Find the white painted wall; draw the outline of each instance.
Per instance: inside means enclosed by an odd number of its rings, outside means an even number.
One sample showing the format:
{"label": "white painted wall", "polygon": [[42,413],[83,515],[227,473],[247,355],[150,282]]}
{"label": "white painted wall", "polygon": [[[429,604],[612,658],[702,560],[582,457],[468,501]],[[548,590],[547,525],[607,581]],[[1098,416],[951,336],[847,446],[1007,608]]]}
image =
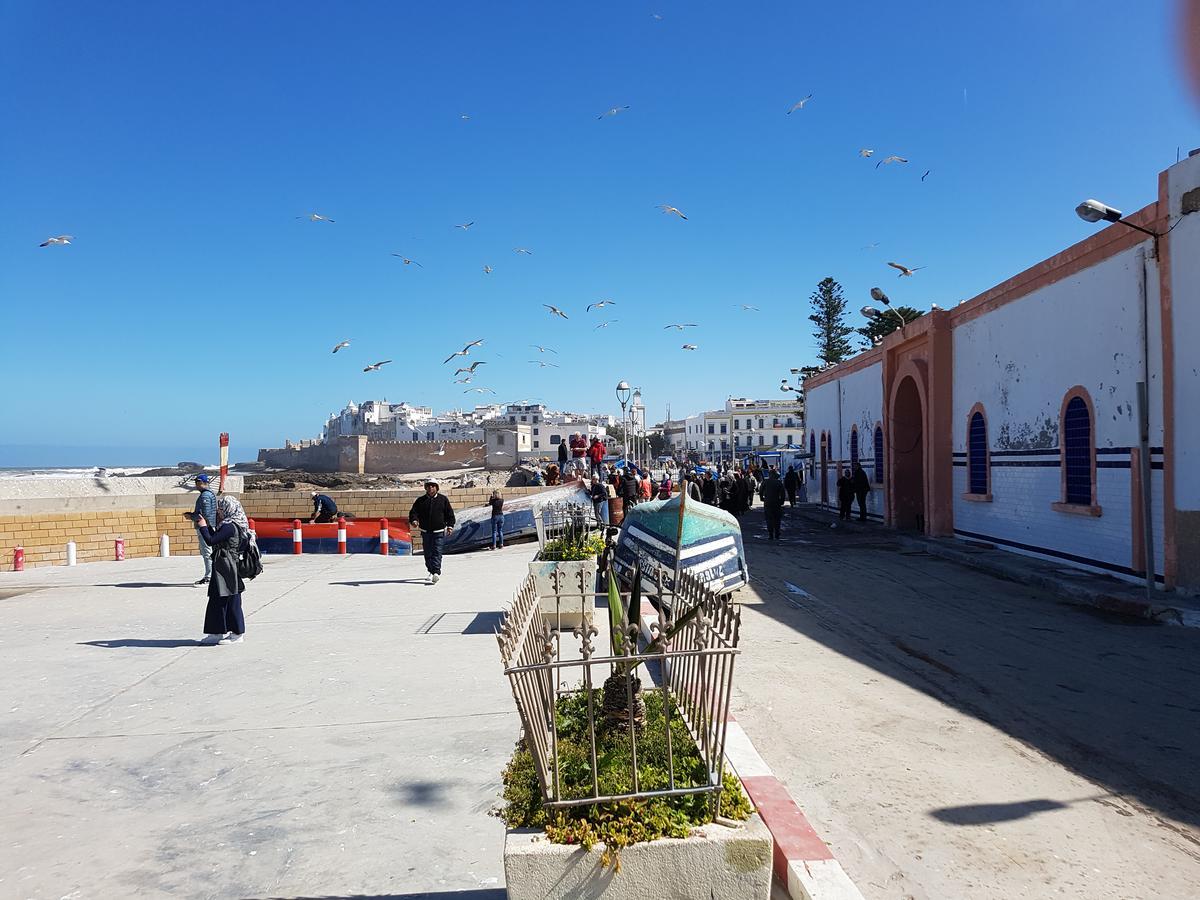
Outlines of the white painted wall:
{"label": "white painted wall", "polygon": [[[817,435],[816,457],[809,465],[810,482],[808,492],[809,500],[820,501],[820,434],[827,430],[830,435],[829,501],[836,508],[836,464],[839,460],[847,468],[850,463],[850,436],[853,425],[859,429],[860,461],[872,482],[872,490],[867,503],[867,514],[884,517],[884,485],[877,483],[874,468],[874,430],[876,422],[882,422],[883,395],[881,361],[805,392],[806,427],[810,433]],[[857,516],[857,502],[853,510]]]}
{"label": "white painted wall", "polygon": [[1174,369],[1174,438],[1175,506],[1178,511],[1200,511],[1200,415],[1196,414],[1200,399],[1200,365],[1196,342],[1200,337],[1200,237],[1200,212],[1181,216],[1181,195],[1200,186],[1200,155],[1182,161],[1168,170],[1169,215],[1172,224],[1170,261],[1172,292],[1172,312],[1175,364]]}

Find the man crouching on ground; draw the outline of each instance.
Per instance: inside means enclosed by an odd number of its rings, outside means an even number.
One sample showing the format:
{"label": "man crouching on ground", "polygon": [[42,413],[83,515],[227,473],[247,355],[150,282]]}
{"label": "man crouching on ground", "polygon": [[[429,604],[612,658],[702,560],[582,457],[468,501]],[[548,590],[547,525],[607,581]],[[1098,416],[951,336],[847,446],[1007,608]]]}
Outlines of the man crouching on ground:
{"label": "man crouching on ground", "polygon": [[442,541],[452,533],[455,522],[455,515],[448,498],[439,493],[439,486],[436,481],[430,480],[425,483],[425,495],[417,499],[410,510],[409,517],[410,527],[420,528],[422,537],[424,557],[430,584],[436,584],[441,574],[442,552]]}

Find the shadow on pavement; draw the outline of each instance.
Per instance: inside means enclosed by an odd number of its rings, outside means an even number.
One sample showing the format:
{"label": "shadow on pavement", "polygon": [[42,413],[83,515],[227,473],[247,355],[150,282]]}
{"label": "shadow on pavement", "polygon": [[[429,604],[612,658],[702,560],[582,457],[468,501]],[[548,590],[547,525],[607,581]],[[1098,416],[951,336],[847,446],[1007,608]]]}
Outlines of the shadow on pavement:
{"label": "shadow on pavement", "polygon": [[507,892],[502,888],[488,888],[434,893],[428,892],[397,894],[372,894],[300,896],[273,896],[262,899],[264,900],[506,900]]}
{"label": "shadow on pavement", "polygon": [[406,584],[427,584],[427,578],[412,578],[408,579],[366,580],[356,581],[334,582],[330,583],[330,586],[344,586],[357,587],[367,585]]}
{"label": "shadow on pavement", "polygon": [[[1200,827],[1200,647],[1200,630],[1148,623],[1068,604],[1041,588],[1000,579],[952,561],[905,554],[894,532],[873,523],[831,529],[818,513],[799,510],[785,517],[783,536],[811,542],[786,546],[756,538],[763,526],[760,510],[742,518],[752,591],[763,601],[754,610],[838,653],[997,728],[1131,804]],[[944,822],[975,824],[1005,811],[1003,805],[938,811]],[[1200,848],[1200,840],[1185,827],[1159,820],[1178,837]],[[1008,811],[1024,815],[1050,810],[1017,803]],[[754,652],[743,637],[744,652]]]}
{"label": "shadow on pavement", "polygon": [[83,642],[76,642],[80,645],[92,646],[111,649],[139,647],[148,648],[174,648],[203,646],[200,641],[189,639],[115,639]]}
{"label": "shadow on pavement", "polygon": [[190,587],[194,586],[192,582],[176,583],[150,582],[127,582],[123,583],[114,583],[96,584],[95,587],[137,588],[160,588],[183,587]]}
{"label": "shadow on pavement", "polygon": [[992,804],[976,804],[957,807],[947,807],[930,811],[929,815],[945,823],[963,826],[977,826],[1021,819],[1042,812],[1066,809],[1068,804],[1046,799],[1010,803]]}

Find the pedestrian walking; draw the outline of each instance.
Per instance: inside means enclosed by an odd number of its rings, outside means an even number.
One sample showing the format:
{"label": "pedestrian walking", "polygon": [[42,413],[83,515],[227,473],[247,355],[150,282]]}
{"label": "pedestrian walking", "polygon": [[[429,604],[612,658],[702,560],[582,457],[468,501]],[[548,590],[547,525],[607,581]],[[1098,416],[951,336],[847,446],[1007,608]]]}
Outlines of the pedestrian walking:
{"label": "pedestrian walking", "polygon": [[669,473],[664,473],[664,476],[658,487],[657,499],[662,500],[666,500],[671,498],[673,491],[673,483]]}
{"label": "pedestrian walking", "polygon": [[764,510],[768,532],[768,540],[778,540],[781,536],[781,526],[783,511],[785,489],[777,470],[772,468],[760,489],[764,506]]}
{"label": "pedestrian walking", "polygon": [[604,443],[597,437],[593,437],[587,452],[587,455],[590,462],[590,477],[596,479],[603,469],[603,460],[607,453],[607,449]]}
{"label": "pedestrian walking", "polygon": [[205,615],[203,644],[235,644],[244,641],[245,623],[242,605],[242,596],[245,586],[239,572],[238,559],[243,539],[248,541],[249,529],[248,520],[239,500],[224,494],[216,502],[215,520],[211,522],[201,514],[196,521],[201,538],[212,550],[212,566],[208,589],[208,602]]}
{"label": "pedestrian walking", "polygon": [[337,506],[333,499],[327,495],[314,490],[311,494],[313,509],[309,520],[309,524],[318,523],[330,523],[336,520],[338,511]]}
{"label": "pedestrian walking", "polygon": [[422,536],[424,560],[428,575],[428,584],[436,584],[441,577],[442,569],[442,541],[452,533],[455,522],[455,515],[448,498],[440,494],[438,482],[432,479],[425,482],[425,494],[415,501],[409,513],[410,526],[418,527]]}
{"label": "pedestrian walking", "polygon": [[843,469],[841,474],[836,483],[839,505],[839,519],[849,521],[851,517],[851,508],[854,497],[854,486],[849,469]]}
{"label": "pedestrian walking", "polygon": [[854,494],[857,500],[859,511],[859,521],[867,521],[866,505],[867,498],[871,490],[870,481],[865,471],[859,462],[853,462],[852,486]]}
{"label": "pedestrian walking", "polygon": [[702,501],[709,505],[716,505],[717,495],[717,486],[715,481],[712,476],[711,472],[705,471],[702,477],[701,488],[701,493]]}
{"label": "pedestrian walking", "polygon": [[800,478],[796,471],[794,466],[790,465],[783,481],[787,496],[789,505],[795,507],[797,494],[800,484]]}
{"label": "pedestrian walking", "polygon": [[217,502],[215,494],[209,489],[209,476],[202,473],[196,476],[194,482],[195,489],[199,492],[193,511],[189,516],[193,523],[196,531],[199,548],[204,567],[204,575],[194,583],[196,586],[209,584],[212,571],[212,550],[210,546],[203,538],[200,531],[200,521],[204,520],[210,523],[215,523],[217,518]]}
{"label": "pedestrian walking", "polygon": [[492,550],[500,549],[504,547],[503,531],[504,520],[503,507],[504,501],[498,489],[492,491],[489,503],[491,508]]}

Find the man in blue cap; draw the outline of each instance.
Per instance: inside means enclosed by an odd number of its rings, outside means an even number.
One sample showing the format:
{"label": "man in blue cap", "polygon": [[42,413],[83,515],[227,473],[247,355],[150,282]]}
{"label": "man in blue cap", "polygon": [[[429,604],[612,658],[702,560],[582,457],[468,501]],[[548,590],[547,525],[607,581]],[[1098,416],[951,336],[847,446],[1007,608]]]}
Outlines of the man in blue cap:
{"label": "man in blue cap", "polygon": [[197,523],[201,517],[210,524],[216,523],[216,497],[209,487],[209,476],[201,472],[195,478],[195,488],[200,492],[195,504],[193,512],[188,515],[196,528],[197,539],[204,566],[204,576],[194,583],[198,586],[208,584],[212,570],[212,550],[202,537]]}

